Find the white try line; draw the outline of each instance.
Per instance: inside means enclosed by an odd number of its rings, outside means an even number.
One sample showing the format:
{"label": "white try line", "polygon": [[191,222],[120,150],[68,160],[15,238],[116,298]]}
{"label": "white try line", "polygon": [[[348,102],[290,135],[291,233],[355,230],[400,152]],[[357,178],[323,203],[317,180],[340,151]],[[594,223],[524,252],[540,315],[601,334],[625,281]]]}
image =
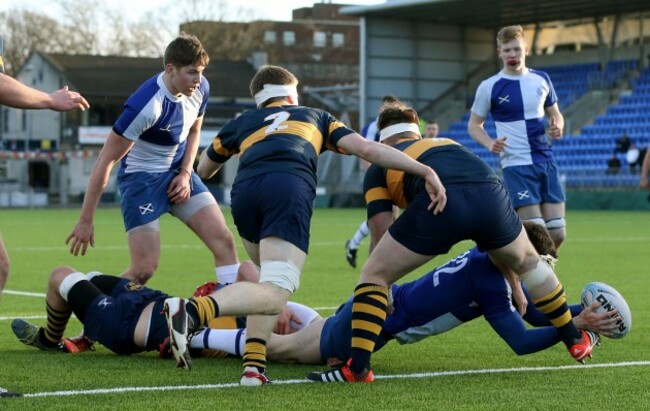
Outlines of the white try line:
{"label": "white try line", "polygon": [[47,294],[43,293],[26,292],[20,291],[9,290],[5,290],[1,293],[6,294],[23,296],[45,298]]}
{"label": "white try line", "polygon": [[[578,365],[513,368],[445,371],[426,373],[422,373],[391,375],[376,375],[376,379],[380,380],[397,379],[432,378],[463,375],[475,375],[496,374],[530,372],[539,372],[563,370],[583,370],[597,368],[607,368],[641,366],[650,366],[650,361],[637,361],[631,362]],[[213,384],[191,385],[148,387],[126,387],[91,389],[92,390],[73,390],[44,392],[26,393],[22,394],[23,398],[42,397],[55,397],[88,395],[109,394],[117,394],[129,392],[142,392],[165,391],[219,389],[240,387],[238,383],[225,383],[223,384]],[[313,382],[303,379],[299,380],[293,379],[291,380],[274,380],[271,385],[304,384]]]}

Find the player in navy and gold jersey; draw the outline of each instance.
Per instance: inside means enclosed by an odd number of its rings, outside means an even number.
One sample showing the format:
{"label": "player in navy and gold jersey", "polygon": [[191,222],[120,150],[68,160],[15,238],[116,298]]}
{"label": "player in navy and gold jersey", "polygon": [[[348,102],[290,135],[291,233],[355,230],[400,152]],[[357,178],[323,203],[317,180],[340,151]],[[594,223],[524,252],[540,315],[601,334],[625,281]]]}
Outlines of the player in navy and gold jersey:
{"label": "player in navy and gold jersey", "polygon": [[[352,312],[352,355],[347,363],[331,371],[309,374],[308,378],[317,381],[369,382],[374,379],[370,364],[370,357],[385,320],[389,288],[394,282],[438,255],[447,253],[454,244],[466,239],[475,241],[479,250],[487,251],[503,272],[511,276],[519,275],[526,285],[537,308],[547,316],[576,360],[581,361],[590,354],[595,341],[587,334],[578,330],[572,323],[564,291],[551,266],[539,256],[530,242],[519,218],[510,203],[506,190],[490,167],[475,155],[451,140],[443,138],[422,140],[419,130],[419,118],[414,109],[399,102],[385,105],[379,116],[380,140],[425,164],[435,167],[447,191],[447,205],[443,213],[435,214],[429,213],[428,194],[419,178],[406,173],[372,165],[366,174],[364,188],[371,231],[371,255],[362,270],[360,282],[355,291]],[[393,223],[392,204],[406,209]]]}
{"label": "player in navy and gold jersey", "polygon": [[199,175],[204,178],[211,177],[232,155],[239,154],[240,164],[231,193],[232,214],[239,234],[250,257],[260,268],[260,284],[238,283],[217,292],[214,299],[207,297],[218,313],[224,315],[249,315],[247,326],[248,337],[244,354],[244,372],[240,381],[241,385],[260,385],[269,382],[264,373],[266,366],[266,342],[276,321],[276,317],[292,293],[298,288],[300,275],[308,253],[309,231],[317,178],[317,157],[326,150],[354,154],[368,161],[417,175],[426,180],[427,192],[433,212],[442,212],[446,202],[445,191],[433,169],[385,145],[369,141],[345,126],[325,111],[298,105],[297,86],[298,81],[292,73],[282,67],[262,66],[251,81],[250,89],[258,108],[245,113],[224,126],[214,140],[213,144],[202,153],[198,168]]}
{"label": "player in navy and gold jersey", "polygon": [[[401,344],[413,344],[431,336],[441,334],[472,320],[483,317],[516,354],[523,355],[537,352],[550,347],[561,341],[556,328],[534,306],[517,281],[510,285],[488,255],[474,247],[414,281],[392,286],[393,307],[387,317],[375,347],[375,352],[392,340],[396,340]],[[269,360],[279,362],[314,364],[330,364],[342,362],[349,358],[351,350],[351,328],[353,299],[349,298],[333,315],[325,319],[319,318],[304,321],[305,327],[294,333],[286,335],[272,335],[268,342]],[[594,303],[585,309],[579,304],[570,305],[574,323],[580,328],[610,336],[616,328],[616,318],[605,312],[596,313],[600,303]],[[201,348],[224,350],[229,354],[239,356],[243,350],[245,330],[210,329],[209,339],[199,335],[192,337],[192,343]],[[538,252],[551,258],[557,258],[553,241],[544,227],[527,221],[525,228],[530,239]],[[536,328],[527,328],[525,322]]]}

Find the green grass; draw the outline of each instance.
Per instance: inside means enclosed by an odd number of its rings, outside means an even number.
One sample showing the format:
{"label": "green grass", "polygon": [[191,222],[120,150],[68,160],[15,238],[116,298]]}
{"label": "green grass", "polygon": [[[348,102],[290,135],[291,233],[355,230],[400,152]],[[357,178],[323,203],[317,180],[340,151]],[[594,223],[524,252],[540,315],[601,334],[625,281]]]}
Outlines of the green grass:
{"label": "green grass", "polygon": [[[153,353],[119,357],[100,347],[94,352],[72,356],[38,351],[20,344],[11,333],[9,317],[44,315],[44,299],[6,293],[0,303],[0,386],[27,394],[144,387],[190,387],[185,389],[65,395],[0,400],[0,409],[237,409],[340,409],[377,410],[410,409],[472,410],[536,409],[571,410],[587,407],[594,409],[650,409],[649,365],[592,368],[575,366],[563,347],[556,346],[544,352],[518,358],[481,319],[443,335],[407,347],[392,343],[373,357],[373,365],[379,376],[403,376],[361,385],[278,384],[252,390],[222,385],[237,382],[241,367],[238,359],[217,360],[195,359],[192,372],[175,369],[171,361],[158,360]],[[650,360],[650,301],[646,295],[650,281],[647,273],[650,238],[650,217],[643,212],[568,212],[569,239],[562,248],[557,269],[571,301],[577,301],[583,286],[590,281],[603,281],[616,287],[627,299],[634,317],[632,333],[623,340],[605,340],[588,364],[601,365]],[[78,210],[0,210],[0,226],[13,266],[6,290],[45,293],[48,273],[56,265],[70,265],[81,271],[97,270],[116,275],[125,269],[129,259],[119,209],[99,209],[96,218],[96,246],[84,257],[72,257],[64,243],[78,216]],[[294,300],[315,307],[334,307],[346,300],[355,286],[359,273],[346,264],[342,246],[364,217],[363,210],[316,210],[313,221],[311,252]],[[148,285],[175,295],[189,295],[197,285],[214,278],[212,257],[192,233],[168,215],[162,219],[162,252],[160,268]],[[300,380],[315,367],[271,364],[269,375],[277,381]],[[414,374],[487,369],[521,369],[509,372],[440,374],[417,378]],[[406,278],[412,280],[448,258],[443,256]],[[69,334],[76,334],[82,327],[75,319],[69,325]],[[451,251],[453,255],[472,244],[465,242]],[[330,309],[321,309],[323,316],[332,313]],[[360,250],[361,263],[368,253]],[[43,325],[43,318],[32,321]]]}

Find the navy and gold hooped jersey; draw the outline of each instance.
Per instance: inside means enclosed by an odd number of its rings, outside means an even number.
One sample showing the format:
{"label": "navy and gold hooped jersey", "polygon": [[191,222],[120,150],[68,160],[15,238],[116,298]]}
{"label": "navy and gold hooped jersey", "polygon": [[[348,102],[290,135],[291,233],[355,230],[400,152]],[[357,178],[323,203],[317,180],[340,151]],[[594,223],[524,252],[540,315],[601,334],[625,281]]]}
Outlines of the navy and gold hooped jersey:
{"label": "navy and gold hooped jersey", "polygon": [[286,172],[300,176],[314,186],[316,185],[317,156],[326,150],[344,152],[336,147],[340,138],[354,132],[327,112],[322,110],[303,106],[283,105],[284,101],[271,104],[264,108],[247,111],[237,118],[227,123],[219,132],[207,152],[208,158],[222,164],[235,154],[239,155],[240,162],[235,182],[271,172]]}
{"label": "navy and gold hooped jersey", "polygon": [[[500,180],[493,170],[482,160],[463,146],[448,138],[427,138],[410,140],[399,143],[393,147],[416,160],[431,167],[438,175],[443,185],[459,183],[496,183]],[[403,209],[407,207],[417,193],[424,188],[424,181],[421,177],[391,169],[385,169],[377,165],[372,165],[366,172],[364,183],[364,194],[367,207],[368,219],[380,212],[386,211],[391,212],[393,204]]]}

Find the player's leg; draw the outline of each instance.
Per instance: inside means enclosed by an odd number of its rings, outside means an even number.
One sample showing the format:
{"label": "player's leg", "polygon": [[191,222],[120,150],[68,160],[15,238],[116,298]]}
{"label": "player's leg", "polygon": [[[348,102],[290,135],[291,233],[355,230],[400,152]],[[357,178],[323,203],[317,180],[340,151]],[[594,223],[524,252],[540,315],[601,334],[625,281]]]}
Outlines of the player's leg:
{"label": "player's leg", "polygon": [[370,233],[370,231],[366,220],[364,220],[354,234],[351,239],[347,240],[345,244],[346,253],[346,257],[347,261],[351,266],[356,268],[357,264],[357,255],[358,249],[361,243]]}
{"label": "player's leg", "polygon": [[323,364],[320,349],[320,339],[325,320],[321,318],[311,323],[306,327],[293,334],[283,335],[272,334],[267,345],[268,357],[271,361],[285,363],[314,364]]}
{"label": "player's leg", "polygon": [[[17,337],[25,344],[35,346],[41,349],[50,349],[62,350],[60,343],[70,317],[73,311],[79,320],[83,323],[87,307],[95,297],[103,293],[88,281],[86,275],[80,273],[69,267],[58,267],[51,272],[48,282],[48,290],[46,296],[47,322],[45,327],[38,327],[18,318],[12,322],[12,328]],[[77,299],[71,296],[71,291],[80,281],[88,284],[82,291],[76,290]]]}
{"label": "player's leg", "polygon": [[515,240],[506,246],[488,251],[491,256],[507,265],[518,274],[526,286],[536,308],[542,312],[557,329],[560,336],[575,359],[581,361],[591,354],[592,345],[588,335],[579,331],[571,321],[572,317],[566,299],[566,294],[550,263],[539,256],[528,239],[524,228]]}
{"label": "player's leg", "polygon": [[564,241],[566,237],[565,202],[560,203],[545,203],[541,205],[542,210],[542,214],[544,217],[545,225],[555,244],[556,248],[559,248]]}
{"label": "player's leg", "polygon": [[126,271],[121,274],[121,277],[137,281],[144,284],[152,277],[158,266],[160,255],[160,234],[159,219],[131,229],[127,232],[130,255],[130,264]]}
{"label": "player's leg", "polygon": [[269,302],[274,305],[276,313],[269,315],[249,315],[247,319],[247,332],[246,345],[243,357],[244,372],[240,384],[245,385],[259,385],[259,378],[258,373],[263,375],[266,369],[266,344],[277,321],[278,315],[284,308],[291,294],[297,290],[300,276],[306,259],[306,252],[285,240],[275,237],[269,237],[261,240],[260,245],[260,251],[261,267],[259,285]]}
{"label": "player's leg", "polygon": [[171,213],[185,223],[203,242],[213,254],[217,281],[223,284],[235,283],[239,265],[234,238],[226,223],[220,208],[212,195],[199,180],[193,182],[192,196],[183,203],[172,205]]}
{"label": "player's leg", "polygon": [[546,227],[554,241],[557,249],[558,249],[565,239],[566,235],[565,206],[566,198],[556,162],[547,162],[539,166],[544,168],[544,185],[542,186],[541,199],[541,210],[545,223]]}

